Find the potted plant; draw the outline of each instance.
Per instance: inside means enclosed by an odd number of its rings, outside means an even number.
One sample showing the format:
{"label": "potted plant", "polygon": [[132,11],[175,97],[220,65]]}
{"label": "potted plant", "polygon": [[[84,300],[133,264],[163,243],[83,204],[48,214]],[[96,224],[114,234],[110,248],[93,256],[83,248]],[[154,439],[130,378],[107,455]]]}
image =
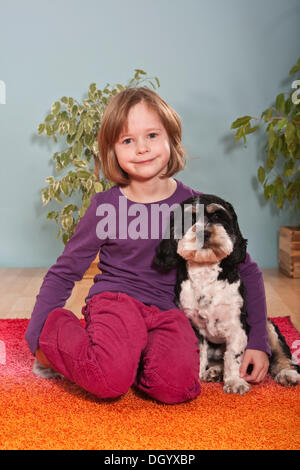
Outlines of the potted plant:
{"label": "potted plant", "polygon": [[[111,87],[109,82],[102,91],[98,89],[96,83],[92,83],[89,87],[87,97],[80,102],[72,97],[63,97],[52,104],[50,113],[45,117],[44,121],[38,125],[38,135],[45,134],[48,138],[52,138],[57,143],[62,143],[63,150],[55,152],[51,159],[55,162],[57,177],[50,176],[45,179],[47,186],[42,189],[42,202],[45,207],[50,201],[62,204],[62,208],[50,211],[47,215],[47,219],[54,220],[59,228],[57,235],[57,240],[61,237],[65,245],[73,234],[77,225],[90,203],[91,198],[95,193],[110,189],[114,184],[101,176],[101,167],[97,142],[97,136],[104,112],[110,98],[125,88],[134,87],[142,85],[147,87],[147,82],[155,89],[160,86],[158,78],[148,78],[143,70],[135,69],[134,77],[124,86],[120,84]],[[84,277],[93,277],[97,270],[95,266],[99,260],[96,259]],[[73,195],[77,195],[80,203],[75,204]]]}
{"label": "potted plant", "polygon": [[264,190],[265,199],[275,202],[278,208],[283,210],[289,207],[299,213],[299,226],[280,227],[279,246],[279,267],[281,271],[292,277],[300,277],[300,79],[300,57],[297,62],[291,69],[289,75],[297,75],[292,83],[292,92],[287,96],[283,93],[277,95],[274,105],[262,112],[260,118],[247,115],[236,119],[231,125],[231,129],[235,129],[235,138],[238,142],[242,137],[246,146],[246,136],[257,131],[262,123],[267,136],[267,143],[265,147],[265,155],[264,164],[257,169],[257,177]]}

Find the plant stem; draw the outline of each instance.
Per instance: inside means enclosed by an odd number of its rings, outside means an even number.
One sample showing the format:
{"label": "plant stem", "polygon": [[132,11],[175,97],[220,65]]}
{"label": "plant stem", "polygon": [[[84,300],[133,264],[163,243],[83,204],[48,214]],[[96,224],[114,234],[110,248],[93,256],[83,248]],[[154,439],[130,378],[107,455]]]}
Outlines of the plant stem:
{"label": "plant stem", "polygon": [[94,160],[94,172],[96,179],[97,183],[98,182],[100,181],[99,172],[100,174],[100,169],[99,160],[97,156],[94,152],[92,152]]}
{"label": "plant stem", "polygon": [[[280,117],[276,117],[266,118],[265,119],[266,122],[274,120],[276,120],[287,119],[285,118],[289,119],[288,117],[284,116],[278,116]],[[296,125],[300,127],[300,121],[292,120],[289,121],[292,122],[296,124]],[[253,117],[250,119],[261,120],[265,118],[260,118],[254,117]]]}

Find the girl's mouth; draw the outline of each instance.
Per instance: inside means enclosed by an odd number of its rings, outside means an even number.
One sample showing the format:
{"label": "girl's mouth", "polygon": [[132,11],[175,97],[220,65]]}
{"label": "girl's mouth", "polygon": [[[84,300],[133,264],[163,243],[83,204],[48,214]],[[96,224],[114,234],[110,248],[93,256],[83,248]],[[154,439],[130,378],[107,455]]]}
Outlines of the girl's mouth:
{"label": "girl's mouth", "polygon": [[135,163],[140,164],[146,164],[151,162],[155,159],[153,158],[151,159],[147,159],[149,160],[135,162]]}

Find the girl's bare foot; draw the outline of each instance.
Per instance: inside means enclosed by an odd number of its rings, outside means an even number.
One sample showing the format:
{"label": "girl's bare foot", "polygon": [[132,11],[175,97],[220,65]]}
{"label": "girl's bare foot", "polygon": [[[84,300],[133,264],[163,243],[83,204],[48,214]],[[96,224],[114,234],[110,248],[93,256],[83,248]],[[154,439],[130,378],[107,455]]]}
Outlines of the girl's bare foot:
{"label": "girl's bare foot", "polygon": [[59,378],[63,378],[63,375],[60,374],[50,367],[44,367],[36,358],[33,365],[33,373],[37,376],[46,379]]}
{"label": "girl's bare foot", "polygon": [[41,350],[42,349],[37,349],[35,356],[36,358],[33,365],[33,373],[38,376],[46,379],[53,378],[62,378],[63,376],[59,373],[55,371],[52,367],[50,363],[44,354]]}
{"label": "girl's bare foot", "polygon": [[40,348],[39,347],[36,351],[35,356],[38,361],[42,366],[47,367],[51,367],[51,365],[50,363]]}

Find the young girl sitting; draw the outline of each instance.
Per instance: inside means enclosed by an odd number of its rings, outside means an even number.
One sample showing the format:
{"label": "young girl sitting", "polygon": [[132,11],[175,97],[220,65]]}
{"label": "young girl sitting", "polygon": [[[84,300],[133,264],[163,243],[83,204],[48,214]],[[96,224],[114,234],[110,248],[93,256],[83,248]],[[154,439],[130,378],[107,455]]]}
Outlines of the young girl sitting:
{"label": "young girl sitting", "polygon": [[[156,248],[162,239],[171,207],[198,193],[172,177],[184,167],[185,157],[181,142],[181,123],[178,115],[164,100],[151,90],[142,87],[126,89],[112,98],[106,109],[99,134],[99,148],[104,177],[117,184],[108,190],[95,195],[62,254],[46,274],[38,296],[26,334],[26,339],[30,349],[42,366],[51,368],[100,398],[116,397],[126,393],[132,384],[160,402],[172,404],[195,398],[200,394],[198,345],[196,337],[187,317],[174,304],[175,269],[163,274],[152,264]],[[240,374],[250,382],[259,383],[267,374],[269,349],[266,327],[266,307],[262,273],[247,253],[246,261],[239,268],[248,293],[248,320],[251,331]],[[81,279],[101,248],[99,274],[95,278],[82,311],[86,324],[84,328],[77,317],[69,310],[62,308],[70,295],[75,282]],[[254,365],[250,376],[245,373],[249,364]]]}

